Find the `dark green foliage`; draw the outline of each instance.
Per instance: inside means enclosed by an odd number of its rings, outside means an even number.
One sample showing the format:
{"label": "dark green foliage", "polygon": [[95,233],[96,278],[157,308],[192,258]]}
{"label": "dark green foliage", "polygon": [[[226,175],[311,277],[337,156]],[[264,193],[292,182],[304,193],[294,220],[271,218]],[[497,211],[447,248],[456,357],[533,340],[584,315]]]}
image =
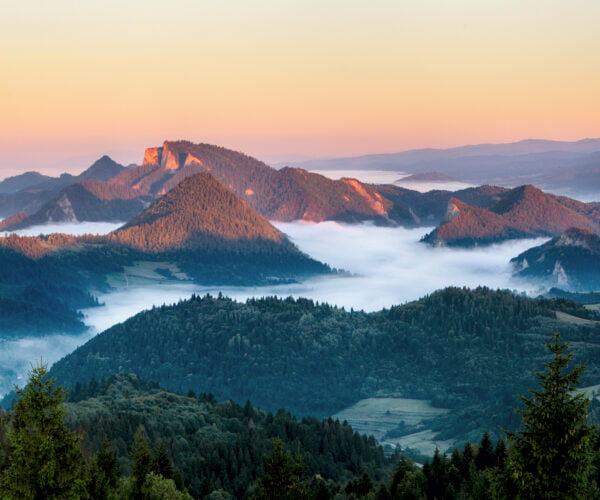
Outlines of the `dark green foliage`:
{"label": "dark green foliage", "polygon": [[86,489],[88,494],[91,498],[100,500],[109,498],[111,492],[115,490],[120,473],[116,455],[106,438],[97,454],[93,456],[87,467],[87,480]]}
{"label": "dark green foliage", "polygon": [[8,337],[18,335],[34,335],[39,333],[66,332],[81,332],[85,328],[80,316],[74,309],[97,305],[97,301],[86,291],[80,276],[69,272],[57,262],[52,264],[44,259],[34,260],[13,250],[0,248],[0,266],[2,270],[0,274],[0,337]]}
{"label": "dark green foliage", "polygon": [[9,418],[5,411],[0,409],[0,471],[4,470],[8,465],[8,460],[10,448],[8,437],[8,430]]}
{"label": "dark green foliage", "polygon": [[496,457],[494,453],[494,449],[492,441],[488,432],[486,431],[483,435],[482,439],[479,446],[475,462],[478,470],[482,470],[488,468],[490,468],[496,465]]}
{"label": "dark green foliage", "polygon": [[10,446],[7,468],[3,471],[0,481],[1,492],[7,498],[18,500],[75,499],[83,495],[85,486],[82,477],[82,458],[79,448],[79,438],[65,427],[63,420],[65,410],[63,404],[64,392],[53,379],[47,379],[45,365],[32,368],[27,386],[17,390],[18,400],[15,406],[8,435]]}
{"label": "dark green foliage", "polygon": [[542,297],[551,298],[561,298],[587,305],[592,304],[596,304],[600,303],[600,293],[596,292],[572,292],[554,287],[547,292]]}
{"label": "dark green foliage", "polygon": [[495,458],[495,464],[493,464],[501,469],[504,465],[505,461],[507,452],[506,445],[504,439],[499,438],[496,445],[494,452]]}
{"label": "dark green foliage", "polygon": [[284,449],[284,442],[280,439],[274,439],[271,452],[269,456],[264,456],[264,471],[257,481],[260,491],[256,496],[257,499],[264,500],[276,499],[287,500],[300,500],[306,498],[307,493],[303,483],[304,468],[301,462],[295,461],[292,457],[289,451]]}
{"label": "dark green foliage", "polygon": [[531,395],[529,399],[522,397],[525,407],[519,411],[523,420],[523,430],[508,434],[510,446],[504,472],[499,482],[504,492],[512,491],[521,498],[532,499],[580,498],[584,496],[588,486],[588,477],[591,471],[593,427],[587,424],[587,407],[589,402],[583,394],[573,394],[585,367],[579,365],[568,372],[573,355],[567,352],[567,344],[561,342],[558,333],[555,333],[553,342],[545,344],[554,357],[545,365],[547,369],[544,373],[536,373],[540,386],[540,390],[530,390]]}
{"label": "dark green foliage", "polygon": [[[159,307],[139,314],[99,335],[54,366],[52,373],[68,386],[94,378],[98,379],[120,370],[134,373],[176,391],[212,392],[220,399],[230,399],[243,403],[249,399],[259,407],[272,411],[283,406],[300,415],[328,416],[376,393],[432,400],[435,405],[452,409],[450,413],[438,417],[430,423],[442,439],[479,440],[485,428],[496,438],[499,425],[509,429],[517,429],[519,420],[512,410],[518,402],[516,394],[524,392],[535,383],[534,367],[548,358],[542,344],[549,330],[560,326],[574,343],[580,359],[591,367],[586,376],[591,386],[600,376],[600,324],[577,325],[556,321],[556,309],[583,317],[591,314],[580,305],[565,300],[531,299],[484,288],[474,289],[448,288],[409,304],[370,314],[338,308],[305,299],[282,299],[270,297],[239,303],[220,297],[193,297],[176,305]],[[410,433],[413,428],[406,426],[397,430],[399,434]]]}
{"label": "dark green foliage", "polygon": [[[100,450],[105,437],[109,439],[124,470],[132,469],[134,479],[148,473],[148,462],[152,473],[169,476],[170,465],[181,471],[183,482],[174,470],[173,479],[180,490],[184,485],[195,498],[222,489],[238,497],[245,496],[250,487],[263,472],[262,456],[271,452],[273,439],[279,438],[292,453],[295,461],[304,463],[307,479],[319,474],[328,486],[330,481],[337,487],[366,471],[375,482],[385,478],[390,464],[373,438],[357,435],[349,425],[330,419],[323,421],[312,418],[296,419],[283,410],[271,415],[248,404],[243,407],[230,402],[218,403],[213,396],[201,395],[197,398],[174,394],[140,381],[137,376],[119,375],[109,379],[91,383],[89,387],[79,387],[77,402],[68,404],[67,423],[73,428],[80,429],[86,435],[93,450]],[[134,435],[140,426],[144,427],[148,440],[145,446],[143,436],[134,441]],[[83,394],[93,395],[86,399],[80,399]],[[141,472],[136,473],[136,460]]]}

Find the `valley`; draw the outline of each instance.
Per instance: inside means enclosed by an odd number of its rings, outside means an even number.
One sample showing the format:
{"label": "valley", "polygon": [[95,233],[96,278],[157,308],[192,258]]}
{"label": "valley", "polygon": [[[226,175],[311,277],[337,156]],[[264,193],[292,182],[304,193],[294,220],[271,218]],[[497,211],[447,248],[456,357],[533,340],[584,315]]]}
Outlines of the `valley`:
{"label": "valley", "polygon": [[[295,223],[276,223],[276,227],[285,234],[304,252],[336,268],[348,270],[352,276],[336,275],[309,278],[297,283],[263,286],[201,286],[188,281],[171,262],[137,262],[124,268],[125,272],[107,274],[108,283],[113,289],[95,292],[101,306],[81,309],[84,324],[90,329],[90,333],[77,335],[22,337],[21,341],[8,342],[4,344],[6,375],[0,386],[0,393],[5,393],[25,374],[31,363],[41,358],[52,363],[95,335],[147,308],[174,303],[193,294],[220,294],[242,301],[252,297],[279,296],[305,297],[350,309],[373,311],[414,300],[448,285],[475,287],[482,285],[504,289],[514,289],[508,259],[535,244],[538,240],[512,241],[486,248],[467,249],[427,248],[418,241],[428,229],[383,228],[370,225],[347,225],[328,222],[317,224]],[[99,228],[95,223],[80,223],[59,227],[80,235]],[[67,339],[57,343],[57,348],[51,356],[46,345],[56,338]],[[177,281],[154,272],[158,269],[170,269]],[[533,292],[536,288],[520,285],[522,290]],[[352,252],[339,252],[340,245],[345,248],[353,248]],[[113,225],[107,225],[106,229],[113,229]]]}
{"label": "valley", "polygon": [[80,2],[57,0],[50,2],[3,2],[1,38],[3,75],[0,100],[0,500],[481,500],[600,499],[600,77],[598,53],[600,2],[392,2],[279,2],[263,0],[224,2]]}
{"label": "valley", "polygon": [[[1,330],[0,396],[7,395],[3,405],[11,405],[13,384],[22,382],[34,362],[52,364],[50,374],[76,394],[86,382],[90,387],[118,372],[129,372],[181,394],[207,393],[239,403],[248,400],[269,412],[284,407],[299,417],[335,418],[376,439],[388,458],[398,448],[419,460],[468,441],[477,441],[485,430],[495,439],[501,436],[498,426],[511,430],[517,423],[512,409],[520,404],[517,397],[535,382],[530,374],[544,359],[541,347],[549,332],[559,329],[590,368],[583,381],[594,388],[600,378],[600,321],[592,309],[561,299],[532,299],[557,283],[530,275],[529,256],[553,247],[597,248],[596,238],[590,229],[561,229],[578,222],[596,229],[598,206],[544,193],[531,185],[508,189],[491,186],[467,187],[457,191],[415,191],[418,183],[440,182],[451,188],[453,180],[437,173],[411,176],[408,190],[393,184],[367,184],[345,177],[343,172],[328,173],[333,179],[302,171],[286,171],[312,201],[305,208],[302,220],[288,220],[297,195],[286,195],[277,209],[269,205],[274,193],[257,200],[255,189],[244,191],[245,200],[201,168],[199,159],[168,151],[174,148],[197,148],[187,143],[166,144],[167,160],[150,149],[137,175],[131,168],[117,174],[126,185],[82,185],[99,193],[130,193],[132,178],[155,200],[127,222],[61,220],[5,233],[2,243],[5,262],[13,262],[9,280],[4,276],[5,310],[11,314],[6,325],[21,324],[21,330]],[[311,197],[325,186],[327,195],[349,200],[347,188],[360,197],[359,212]],[[165,192],[156,191],[173,179],[161,169],[180,173],[181,181]],[[93,197],[77,198],[81,215],[89,198],[95,210],[102,205]],[[23,330],[34,317],[52,329]],[[360,177],[382,182],[388,174],[365,171]],[[269,221],[254,209],[285,215],[284,220]],[[271,182],[275,172],[245,159]],[[68,293],[55,285],[70,279]],[[556,291],[557,296],[579,296],[568,291]],[[40,287],[42,300],[29,294]],[[44,220],[40,212],[29,220]],[[220,175],[232,175],[227,166]],[[64,234],[39,235],[57,230]]]}

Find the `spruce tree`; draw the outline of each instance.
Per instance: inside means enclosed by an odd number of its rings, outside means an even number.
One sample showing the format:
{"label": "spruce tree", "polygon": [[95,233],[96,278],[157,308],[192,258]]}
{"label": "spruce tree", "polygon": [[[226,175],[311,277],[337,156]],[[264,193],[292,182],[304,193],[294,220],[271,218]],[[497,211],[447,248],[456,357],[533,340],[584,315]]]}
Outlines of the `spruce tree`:
{"label": "spruce tree", "polygon": [[142,488],[146,480],[146,476],[153,471],[154,458],[150,449],[147,435],[143,426],[141,424],[137,429],[134,438],[134,442],[130,454],[132,461],[132,475],[134,483],[134,490],[133,495],[135,499],[143,499]]}
{"label": "spruce tree", "polygon": [[496,458],[494,454],[494,448],[488,431],[485,431],[479,446],[477,454],[475,458],[475,462],[478,470],[482,470],[495,466]]}
{"label": "spruce tree", "polygon": [[554,357],[545,365],[547,369],[544,373],[536,373],[542,388],[530,391],[532,395],[529,399],[522,397],[525,407],[521,410],[523,429],[515,433],[507,433],[510,445],[504,471],[496,490],[499,497],[514,496],[525,499],[551,499],[580,498],[585,495],[592,458],[591,447],[594,428],[586,423],[589,400],[582,394],[574,394],[584,367],[579,366],[567,371],[573,355],[567,352],[567,344],[560,342],[559,334],[555,332],[553,342],[545,344]]}
{"label": "spruce tree", "polygon": [[63,403],[65,392],[53,379],[46,379],[47,370],[45,364],[32,368],[27,386],[23,389],[16,388],[18,398],[13,411],[11,425],[8,435],[10,444],[9,459],[10,466],[4,471],[0,482],[2,498],[25,500],[75,499],[84,495],[85,483],[82,472],[83,461],[79,447],[79,437],[64,426],[65,409]]}
{"label": "spruce tree", "polygon": [[263,500],[279,499],[298,500],[306,498],[307,494],[306,490],[302,481],[302,477],[304,472],[304,467],[298,460],[294,461],[289,451],[285,450],[283,441],[278,438],[273,440],[271,456],[263,456],[265,461],[264,466],[264,473],[257,481],[261,491],[255,498]]}

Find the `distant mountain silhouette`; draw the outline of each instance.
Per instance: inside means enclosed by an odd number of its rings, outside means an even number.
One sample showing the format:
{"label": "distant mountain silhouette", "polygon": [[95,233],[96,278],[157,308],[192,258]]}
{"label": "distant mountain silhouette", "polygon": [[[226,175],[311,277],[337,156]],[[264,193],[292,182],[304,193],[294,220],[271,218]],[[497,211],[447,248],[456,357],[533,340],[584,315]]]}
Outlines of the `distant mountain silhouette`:
{"label": "distant mountain silhouette", "polygon": [[456,182],[459,180],[455,178],[440,172],[427,172],[423,173],[413,174],[402,178],[395,182],[435,182],[439,183],[450,182]]}
{"label": "distant mountain silhouette", "polygon": [[[60,191],[80,181],[87,181],[91,180],[102,181],[108,180],[127,168],[115,162],[109,157],[105,155],[98,160],[79,175],[73,175],[65,173],[57,177],[44,176],[36,172],[30,172],[6,179],[0,183],[0,216],[8,217],[18,212],[24,212],[30,215],[34,214],[43,207],[46,213],[60,214],[60,209],[44,206],[54,198],[57,202],[60,197]],[[43,214],[38,214],[33,220],[37,223],[45,218]],[[89,220],[103,220],[102,215],[98,213],[100,219],[96,218]],[[67,217],[61,221],[68,221],[70,217]],[[24,227],[33,223],[25,223]]]}
{"label": "distant mountain silhouette", "polygon": [[[162,146],[147,148],[142,165],[126,169],[104,156],[77,178],[92,176],[106,178],[117,172],[114,177],[76,188],[72,187],[75,177],[52,178],[55,187],[23,191],[10,195],[0,195],[0,213],[11,214],[24,211],[32,216],[5,227],[12,230],[46,222],[71,221],[127,220],[141,211],[152,200],[166,193],[187,177],[203,172],[211,175],[266,218],[281,221],[301,220],[318,222],[329,220],[351,223],[372,222],[378,225],[414,227],[436,225],[443,221],[450,199],[454,197],[464,203],[489,210],[503,217],[504,221],[478,210],[468,215],[463,206],[463,217],[440,231],[435,243],[475,244],[540,234],[554,235],[572,225],[595,228],[587,219],[594,219],[595,214],[589,215],[590,207],[574,206],[579,202],[562,199],[560,211],[548,195],[536,196],[533,192],[519,198],[518,190],[509,195],[506,188],[485,186],[453,192],[445,191],[418,192],[392,185],[367,184],[351,178],[335,180],[298,168],[286,167],[276,170],[245,154],[214,145],[192,143],[188,141],[165,141]],[[524,141],[510,145],[490,145],[468,146],[446,150],[424,150],[402,153],[404,158],[442,157],[444,161],[465,160],[479,162],[479,154],[504,152],[503,161],[510,157],[511,166],[494,166],[489,172],[513,170],[519,174],[526,170],[520,155],[524,153],[538,155],[540,161],[548,155],[586,155],[600,144],[600,140],[591,139],[574,143],[543,141]],[[446,170],[412,175],[413,180],[450,179]],[[479,229],[470,231],[457,225],[467,226],[467,216]],[[491,207],[502,199],[503,205],[510,206],[512,197],[516,197],[512,208]],[[549,169],[549,173],[559,179],[562,171]],[[578,184],[583,184],[582,170],[576,177]],[[542,152],[549,147],[563,148],[559,151]],[[600,183],[600,156],[598,156],[598,178]],[[489,168],[480,163],[480,173]],[[537,203],[549,204],[540,210]],[[565,207],[576,207],[570,212],[564,211]],[[593,163],[585,168],[593,170]],[[386,155],[373,155],[376,159]]]}
{"label": "distant mountain silhouette", "polygon": [[[484,144],[463,146],[445,149],[419,149],[387,154],[375,154],[353,157],[344,157],[291,162],[286,164],[309,170],[388,170],[418,174],[436,171],[472,184],[495,184],[511,187],[529,183],[537,185],[547,190],[597,193],[600,187],[600,139],[584,139],[576,142],[540,140],[527,140],[503,144]],[[584,179],[592,171],[593,178]]]}
{"label": "distant mountain silhouette", "polygon": [[116,162],[106,155],[104,155],[90,166],[90,167],[77,176],[77,180],[93,180],[106,181],[114,177],[120,173],[126,170],[126,167]]}
{"label": "distant mountain silhouette", "polygon": [[0,193],[9,194],[17,192],[24,189],[30,188],[50,179],[51,177],[41,174],[38,172],[31,171],[7,178],[0,182]]}

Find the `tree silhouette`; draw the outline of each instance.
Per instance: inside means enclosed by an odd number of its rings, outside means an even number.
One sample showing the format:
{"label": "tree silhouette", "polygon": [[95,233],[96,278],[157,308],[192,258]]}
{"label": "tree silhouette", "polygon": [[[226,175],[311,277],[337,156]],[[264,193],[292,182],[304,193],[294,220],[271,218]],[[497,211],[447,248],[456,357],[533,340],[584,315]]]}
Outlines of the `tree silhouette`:
{"label": "tree silhouette", "polygon": [[545,344],[554,358],[544,366],[548,369],[543,373],[536,373],[541,386],[540,390],[531,390],[532,398],[521,397],[526,407],[521,410],[523,430],[507,434],[510,444],[504,471],[498,478],[496,495],[501,498],[512,497],[538,499],[578,498],[584,495],[591,466],[591,445],[594,428],[586,423],[589,400],[582,394],[574,394],[584,367],[579,365],[568,372],[568,367],[573,355],[567,352],[568,344],[560,342],[559,334],[555,332],[553,342]]}
{"label": "tree silhouette", "polygon": [[53,379],[46,379],[47,367],[41,364],[31,369],[27,386],[23,389],[16,389],[18,399],[14,409],[9,436],[10,447],[9,456],[10,465],[3,475],[1,483],[2,498],[25,500],[80,498],[84,492],[85,485],[82,475],[82,459],[79,447],[79,437],[64,426],[65,409],[63,403],[65,392]]}

